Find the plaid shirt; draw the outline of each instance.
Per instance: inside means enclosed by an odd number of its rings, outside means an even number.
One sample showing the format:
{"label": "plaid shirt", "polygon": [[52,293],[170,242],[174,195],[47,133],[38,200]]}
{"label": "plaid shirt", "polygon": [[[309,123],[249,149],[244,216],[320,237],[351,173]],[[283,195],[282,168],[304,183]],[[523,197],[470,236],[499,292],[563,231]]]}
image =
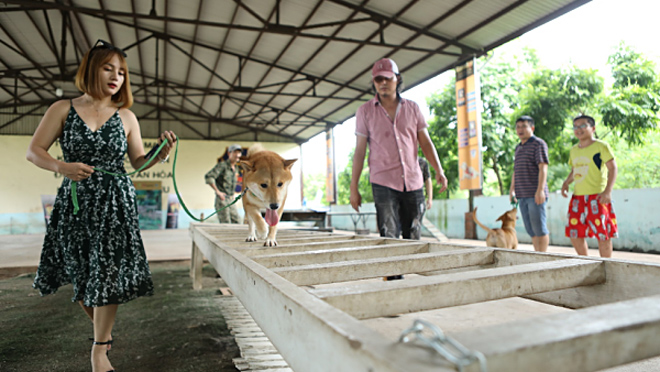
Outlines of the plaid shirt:
{"label": "plaid shirt", "polygon": [[393,122],[389,117],[386,111],[379,102],[379,98],[375,97],[358,108],[356,115],[356,135],[367,137],[369,149],[369,156],[370,182],[399,191],[411,191],[421,189],[423,185],[422,174],[417,160],[418,146],[418,132],[428,127],[419,107],[414,101],[401,98]]}

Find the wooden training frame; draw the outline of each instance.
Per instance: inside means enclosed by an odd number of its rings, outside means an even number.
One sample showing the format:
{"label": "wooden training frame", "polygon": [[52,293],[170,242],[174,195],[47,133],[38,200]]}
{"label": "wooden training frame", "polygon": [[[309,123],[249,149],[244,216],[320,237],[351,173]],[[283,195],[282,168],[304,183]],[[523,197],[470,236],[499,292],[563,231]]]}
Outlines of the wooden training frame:
{"label": "wooden training frame", "polygon": [[[427,241],[415,241],[308,231],[279,230],[277,247],[262,247],[263,242],[246,243],[246,226],[193,223],[189,229],[194,244],[191,271],[195,288],[201,288],[202,255],[207,258],[292,368],[300,372],[330,371],[373,372],[487,371],[492,372],[533,371],[595,371],[660,355],[660,265],[599,258],[477,247]],[[485,366],[477,362],[456,366],[430,347],[419,342],[399,342],[396,336],[416,318],[444,319],[444,325],[459,329],[446,334],[467,349],[484,354]],[[556,309],[549,313],[517,315],[510,321],[469,327],[493,313],[488,306],[512,300],[522,301],[501,314],[505,318],[522,303]],[[478,316],[461,322],[452,318],[469,311]],[[404,274],[405,280],[383,281],[381,277]],[[387,321],[400,323],[389,327]]]}

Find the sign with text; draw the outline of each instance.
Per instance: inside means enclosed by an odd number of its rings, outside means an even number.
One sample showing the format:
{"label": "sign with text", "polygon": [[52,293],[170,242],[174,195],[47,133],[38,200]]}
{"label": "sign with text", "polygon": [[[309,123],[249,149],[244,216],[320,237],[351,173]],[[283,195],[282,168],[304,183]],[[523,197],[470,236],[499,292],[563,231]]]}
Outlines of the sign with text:
{"label": "sign with text", "polygon": [[133,181],[136,192],[136,198],[139,220],[138,219],[140,230],[147,230],[162,229],[162,222],[161,181]]}
{"label": "sign with text", "polygon": [[456,90],[458,145],[459,173],[460,189],[465,190],[482,189],[482,156],[481,152],[482,142],[480,109],[481,105],[480,96],[480,89],[478,75],[474,68],[474,59],[463,65],[456,67]]}

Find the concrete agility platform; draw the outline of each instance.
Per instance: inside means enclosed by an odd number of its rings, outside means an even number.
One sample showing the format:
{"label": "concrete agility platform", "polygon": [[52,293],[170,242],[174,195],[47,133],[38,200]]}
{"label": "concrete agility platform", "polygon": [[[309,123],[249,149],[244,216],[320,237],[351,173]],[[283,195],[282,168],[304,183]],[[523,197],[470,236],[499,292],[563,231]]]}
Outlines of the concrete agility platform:
{"label": "concrete agility platform", "polygon": [[[524,371],[596,371],[654,357],[660,353],[660,265],[569,255],[507,250],[437,242],[399,240],[357,235],[351,236],[309,231],[280,230],[277,247],[263,247],[263,242],[245,243],[246,226],[207,224],[192,224],[189,232],[193,240],[192,274],[196,288],[200,285],[202,254],[213,265],[260,328],[294,371],[400,371],[478,371],[501,372]],[[405,275],[403,280],[383,281],[382,276]]]}

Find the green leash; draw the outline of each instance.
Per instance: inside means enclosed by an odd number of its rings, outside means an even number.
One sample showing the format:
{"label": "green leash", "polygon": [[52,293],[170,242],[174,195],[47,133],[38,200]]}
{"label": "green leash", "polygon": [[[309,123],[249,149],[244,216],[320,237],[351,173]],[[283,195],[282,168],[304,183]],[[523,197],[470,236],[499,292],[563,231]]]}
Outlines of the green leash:
{"label": "green leash", "polygon": [[[144,163],[142,167],[130,173],[124,174],[120,174],[111,172],[95,167],[94,170],[114,176],[130,176],[137,173],[141,172],[147,165],[151,163],[158,154],[162,148],[167,143],[167,139],[165,139],[158,148],[157,150],[151,157],[148,161]],[[72,181],[71,186],[72,201],[74,209],[73,214],[76,215],[79,210],[79,206],[77,198],[77,181]]]}
{"label": "green leash", "polygon": [[235,198],[231,203],[215,211],[211,214],[205,218],[201,219],[196,217],[192,215],[186,206],[178,190],[175,173],[176,164],[178,152],[178,147],[179,141],[176,141],[176,145],[172,169],[173,181],[175,192],[180,203],[187,215],[195,221],[202,222],[221,211],[235,204],[239,200],[241,199],[247,190],[247,188],[244,188],[243,192],[237,196]]}
{"label": "green leash", "polygon": [[[221,211],[235,204],[239,200],[241,199],[247,190],[247,188],[240,194],[229,204],[224,207],[217,210],[205,218],[201,219],[192,215],[185,204],[178,190],[176,179],[175,171],[178,152],[178,147],[179,141],[176,141],[175,151],[172,169],[173,182],[176,195],[180,203],[187,215],[195,221],[202,222],[206,220]],[[119,177],[128,176],[141,172],[146,166],[152,162],[167,142],[169,140],[165,139],[164,140],[151,157],[142,167],[130,173],[120,174],[111,172],[98,168],[94,168],[95,171],[99,171],[106,174]],[[79,207],[77,197],[77,181],[72,181],[71,186],[71,195],[74,208],[73,214],[76,215],[79,210]]]}

